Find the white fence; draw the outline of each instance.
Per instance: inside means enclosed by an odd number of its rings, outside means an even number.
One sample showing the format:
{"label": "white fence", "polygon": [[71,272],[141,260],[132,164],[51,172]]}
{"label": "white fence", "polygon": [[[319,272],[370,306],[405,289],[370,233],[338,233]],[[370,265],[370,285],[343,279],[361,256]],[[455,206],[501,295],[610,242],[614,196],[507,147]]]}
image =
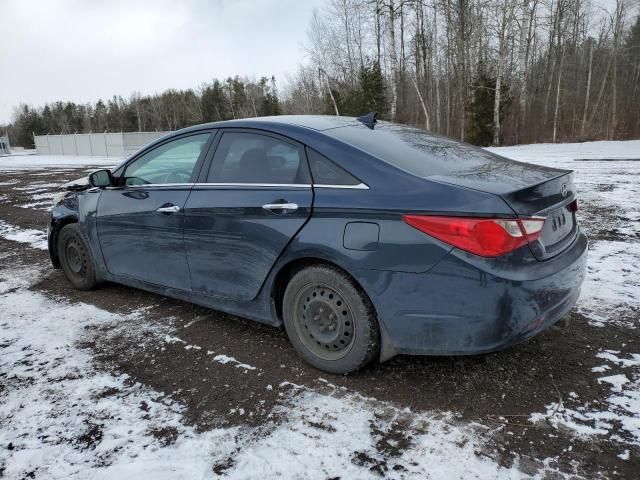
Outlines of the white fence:
{"label": "white fence", "polygon": [[165,135],[170,132],[128,132],[124,133],[100,133],[33,136],[36,150],[38,155],[61,155],[84,156],[122,157],[127,157],[152,141]]}
{"label": "white fence", "polygon": [[9,141],[8,136],[0,136],[0,155],[9,155],[11,154],[10,145]]}

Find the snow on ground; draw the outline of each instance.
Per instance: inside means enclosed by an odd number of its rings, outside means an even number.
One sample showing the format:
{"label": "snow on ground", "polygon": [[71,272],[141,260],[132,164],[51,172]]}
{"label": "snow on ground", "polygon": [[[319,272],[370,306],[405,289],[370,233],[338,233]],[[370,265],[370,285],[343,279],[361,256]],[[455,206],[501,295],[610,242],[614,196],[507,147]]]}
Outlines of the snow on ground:
{"label": "snow on ground", "polygon": [[120,163],[121,159],[112,157],[57,155],[11,155],[4,157],[0,157],[0,171],[23,170],[31,170],[56,167],[57,168],[63,167],[76,168],[86,166],[111,166]]}
{"label": "snow on ground", "polygon": [[[592,242],[588,253],[587,276],[582,288],[579,306],[580,311],[591,315],[595,321],[602,325],[602,319],[611,313],[612,308],[617,311],[627,309],[631,307],[640,308],[640,242],[602,241]],[[636,320],[635,325],[628,325],[632,328],[640,327]]]}
{"label": "snow on ground", "polygon": [[[234,478],[318,478],[380,478],[375,473],[367,472],[368,468],[377,466],[376,444],[393,423],[402,425],[402,434],[411,434],[411,440],[402,439],[398,442],[409,441],[411,448],[397,444],[391,439],[387,440],[389,449],[399,448],[400,455],[395,458],[396,471],[379,470],[385,478],[425,478],[426,472],[433,478],[519,478],[518,470],[506,470],[475,454],[479,444],[466,428],[456,427],[450,415],[414,415],[409,412],[400,412],[389,406],[352,396],[344,398],[321,395],[304,389],[291,404],[281,409],[288,416],[288,421],[271,433],[241,451],[236,458],[236,465],[230,476]],[[347,460],[341,452],[355,451],[360,453],[356,462]],[[378,437],[371,435],[371,424],[383,431]],[[274,457],[285,461],[273,462]]]}
{"label": "snow on ground", "polygon": [[[121,162],[122,158],[108,157],[37,155],[22,154],[0,158],[0,170],[3,174],[39,176],[53,176],[57,174],[64,179],[70,171],[77,175],[79,167],[92,166],[81,173],[87,174],[100,168],[111,167]],[[52,207],[52,199],[55,193],[70,183],[85,183],[89,180],[86,176],[68,181],[53,182],[37,181],[21,186],[17,186],[13,188],[19,201],[9,199],[5,196],[0,196],[0,201],[10,200],[13,205],[27,209],[50,211]],[[0,186],[8,186],[21,183],[16,179],[1,182]],[[34,171],[48,168],[48,172],[38,173],[31,173]]]}
{"label": "snow on ground", "polygon": [[[531,421],[536,422],[544,421],[550,423],[557,428],[561,426],[572,429],[580,436],[599,435],[607,436],[610,440],[625,445],[640,446],[640,354],[632,354],[626,357],[618,358],[619,351],[604,351],[596,356],[605,360],[599,371],[610,371],[613,366],[619,367],[623,373],[602,376],[598,378],[598,382],[609,386],[611,394],[596,404],[583,404],[578,397],[569,398],[558,408],[558,403],[553,403],[547,406],[547,412],[543,415],[536,413],[531,416]],[[615,424],[622,430],[623,434],[611,434]]]}
{"label": "snow on ground", "polygon": [[38,249],[47,250],[47,236],[45,231],[32,229],[21,229],[0,220],[0,237],[13,241],[27,243],[33,247]]}
{"label": "snow on ground", "polygon": [[630,140],[628,141],[597,141],[577,143],[548,143],[520,145],[504,147],[490,147],[486,149],[503,156],[525,162],[547,164],[568,163],[581,160],[640,160],[640,140]]}
{"label": "snow on ground", "polygon": [[[0,343],[3,352],[0,361],[0,370],[6,374],[0,406],[0,444],[10,447],[11,455],[0,466],[7,478],[25,478],[32,474],[39,478],[155,478],[178,479],[204,478],[209,471],[212,458],[229,454],[233,445],[234,429],[216,430],[201,434],[181,423],[181,407],[139,384],[129,385],[127,375],[116,376],[95,370],[90,353],[75,346],[85,335],[86,328],[128,321],[130,317],[114,315],[89,305],[79,304],[72,305],[52,300],[23,288],[16,291],[15,284],[0,283],[0,311],[5,312],[0,327]],[[162,438],[158,438],[158,432],[168,432],[179,439],[170,447],[162,448]],[[24,276],[24,270],[11,272],[13,278]],[[32,271],[25,274],[33,278]]]}

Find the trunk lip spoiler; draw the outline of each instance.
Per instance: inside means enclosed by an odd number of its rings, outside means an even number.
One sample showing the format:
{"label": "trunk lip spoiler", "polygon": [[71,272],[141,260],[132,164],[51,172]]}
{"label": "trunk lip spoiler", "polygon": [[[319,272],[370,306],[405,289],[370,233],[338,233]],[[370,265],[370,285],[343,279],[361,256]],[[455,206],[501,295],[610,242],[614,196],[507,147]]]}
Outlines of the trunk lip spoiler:
{"label": "trunk lip spoiler", "polygon": [[[518,192],[535,188],[565,176],[569,176],[572,182],[575,170],[562,170],[562,172],[548,178],[543,181],[518,188],[497,192],[488,191],[481,188],[477,188],[466,185],[455,183],[447,176],[439,175],[423,178],[421,179],[455,187],[479,192],[499,196],[509,195]],[[557,171],[558,169],[553,169]]]}

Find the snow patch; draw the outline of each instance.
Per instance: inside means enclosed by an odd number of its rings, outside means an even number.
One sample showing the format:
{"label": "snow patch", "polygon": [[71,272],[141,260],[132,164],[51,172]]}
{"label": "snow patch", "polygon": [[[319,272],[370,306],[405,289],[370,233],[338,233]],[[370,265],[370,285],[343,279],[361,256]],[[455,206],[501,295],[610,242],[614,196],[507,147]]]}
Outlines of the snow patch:
{"label": "snow patch", "polygon": [[9,478],[25,478],[33,472],[37,478],[67,479],[102,478],[163,478],[181,479],[202,478],[210,474],[212,461],[231,453],[235,446],[236,429],[214,430],[202,434],[183,424],[181,412],[183,407],[136,383],[131,386],[126,375],[114,375],[96,370],[89,352],[77,348],[77,341],[85,339],[87,327],[127,321],[127,317],[111,314],[89,305],[54,302],[39,294],[27,290],[0,296],[0,309],[3,313],[0,331],[0,369],[5,379],[5,388],[0,395],[0,445],[12,445],[12,451],[5,451],[4,474]]}
{"label": "snow patch", "polygon": [[[575,397],[567,400],[571,407],[554,403],[547,406],[546,414],[535,413],[529,418],[533,422],[545,421],[557,428],[561,426],[571,429],[579,436],[607,436],[609,440],[628,445],[640,446],[640,354],[630,354],[627,359],[617,356],[619,352],[606,351],[597,353],[596,357],[609,361],[626,372],[598,378],[598,383],[610,385],[611,395],[600,402],[580,404]],[[616,424],[624,435],[614,434],[613,429]],[[605,365],[602,371],[611,369],[610,365]]]}
{"label": "snow patch", "polygon": [[[65,167],[76,168],[88,166],[104,167],[106,166],[110,167],[116,164],[120,163],[121,159],[112,157],[84,156],[40,155],[12,155],[4,157],[0,166],[0,171],[25,170],[31,170],[55,167]],[[62,168],[57,169],[62,171]]]}
{"label": "snow patch", "polygon": [[30,229],[22,229],[0,220],[0,237],[1,237],[7,240],[28,244],[34,248],[44,250],[48,250],[47,235],[45,231]]}
{"label": "snow patch", "polygon": [[625,375],[619,374],[618,375],[614,375],[606,377],[602,377],[598,378],[598,383],[606,382],[612,385],[612,391],[617,392],[621,392],[623,385],[629,382],[629,379]]}
{"label": "snow patch", "polygon": [[412,415],[393,409],[386,409],[376,402],[370,403],[354,396],[336,397],[323,395],[303,389],[291,404],[281,408],[289,418],[269,435],[242,449],[236,458],[234,466],[227,474],[235,479],[272,478],[300,478],[311,479],[344,478],[491,478],[495,479],[521,477],[518,471],[503,468],[477,453],[478,439],[471,429],[457,426],[452,415]]}
{"label": "snow patch", "polygon": [[213,360],[221,364],[235,364],[234,366],[237,368],[241,368],[247,370],[256,370],[256,367],[243,363],[232,357],[226,355],[220,354],[214,357]]}
{"label": "snow patch", "polygon": [[611,307],[640,307],[640,243],[613,241],[600,241],[590,247],[587,260],[587,276],[582,286],[579,304],[580,308],[606,316],[611,313]]}

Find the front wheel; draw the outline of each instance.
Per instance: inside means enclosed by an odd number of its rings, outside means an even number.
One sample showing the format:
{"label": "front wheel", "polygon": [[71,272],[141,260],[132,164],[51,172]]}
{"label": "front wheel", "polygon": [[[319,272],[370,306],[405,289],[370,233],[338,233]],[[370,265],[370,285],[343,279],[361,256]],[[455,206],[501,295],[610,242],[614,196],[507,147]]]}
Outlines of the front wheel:
{"label": "front wheel", "polygon": [[288,283],[283,300],[283,314],[286,331],[293,345],[301,356],[315,367],[330,373],[345,374],[358,370],[374,359],[379,352],[380,335],[375,312],[368,298],[357,287],[352,279],[338,269],[327,266],[311,266],[303,269],[295,274]]}
{"label": "front wheel", "polygon": [[90,290],[96,287],[98,283],[96,276],[94,263],[89,245],[80,227],[77,223],[65,225],[60,232],[57,243],[58,251],[58,255],[62,269],[66,277],[75,288],[81,290]]}

